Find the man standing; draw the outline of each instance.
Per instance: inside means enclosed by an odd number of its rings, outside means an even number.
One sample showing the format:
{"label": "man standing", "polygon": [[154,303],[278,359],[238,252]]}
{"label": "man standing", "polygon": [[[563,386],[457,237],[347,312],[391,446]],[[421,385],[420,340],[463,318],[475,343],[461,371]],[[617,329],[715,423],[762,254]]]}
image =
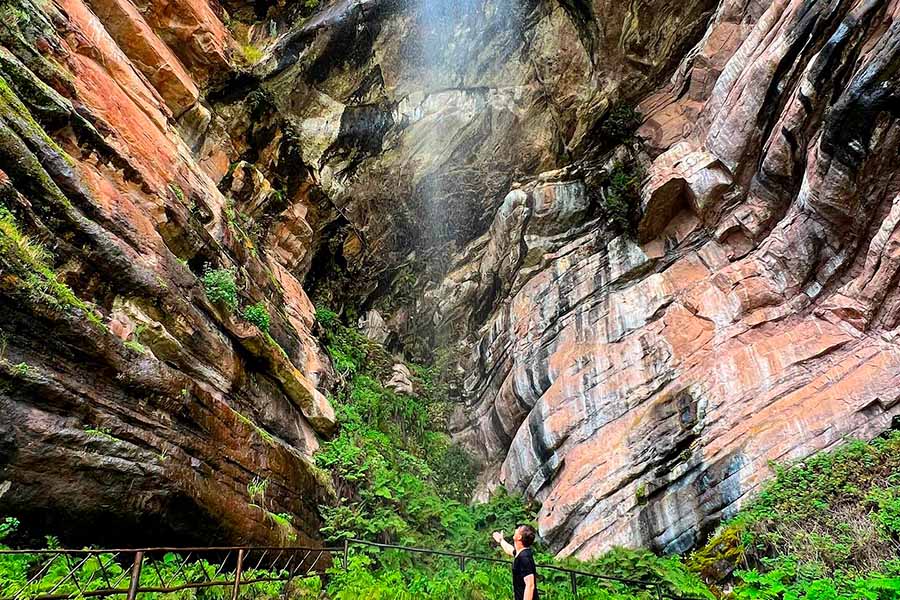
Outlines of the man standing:
{"label": "man standing", "polygon": [[505,539],[503,532],[493,532],[493,538],[507,554],[514,557],[513,566],[513,587],[515,600],[539,600],[536,578],[536,568],[531,547],[537,534],[532,526],[524,525],[516,529],[513,539],[513,544],[509,544]]}

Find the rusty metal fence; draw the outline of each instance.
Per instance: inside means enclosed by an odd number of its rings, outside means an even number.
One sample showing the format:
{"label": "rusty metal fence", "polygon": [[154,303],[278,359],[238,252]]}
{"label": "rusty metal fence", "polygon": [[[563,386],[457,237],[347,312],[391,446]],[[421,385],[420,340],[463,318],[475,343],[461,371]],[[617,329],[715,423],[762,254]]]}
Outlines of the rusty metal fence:
{"label": "rusty metal fence", "polygon": [[[509,560],[451,552],[347,539],[341,547],[243,547],[100,549],[0,550],[0,560],[18,557],[21,561],[21,581],[6,584],[0,591],[0,600],[64,600],[124,597],[128,600],[137,600],[140,594],[168,595],[191,589],[217,588],[230,590],[231,600],[239,600],[243,592],[268,584],[282,584],[282,592],[296,580],[325,576],[336,555],[343,569],[348,569],[351,548],[356,546],[453,559],[464,572],[469,563],[509,564]],[[701,598],[674,595],[664,590],[661,582],[614,577],[553,565],[539,564],[540,571],[555,571],[566,575],[573,599],[579,600],[579,580],[592,579],[621,584],[643,591],[656,600],[706,600]]]}

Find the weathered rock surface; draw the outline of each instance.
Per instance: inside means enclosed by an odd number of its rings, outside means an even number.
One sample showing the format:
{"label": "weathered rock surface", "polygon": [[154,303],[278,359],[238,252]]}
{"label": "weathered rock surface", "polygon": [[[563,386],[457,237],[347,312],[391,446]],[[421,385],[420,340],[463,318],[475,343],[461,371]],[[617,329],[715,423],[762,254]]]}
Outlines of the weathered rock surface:
{"label": "weathered rock surface", "polygon": [[[270,510],[293,512],[305,533],[316,531],[315,504],[328,494],[307,461],[335,418],[323,392],[331,376],[311,334],[314,311],[304,289],[336,308],[355,306],[369,334],[410,353],[436,344],[453,348],[467,376],[453,434],[486,461],[483,479],[542,500],[541,533],[559,553],[591,556],[615,544],[684,551],[742,504],[769,474],[768,461],[801,458],[849,436],[876,436],[900,413],[900,356],[898,115],[900,6],[895,0],[582,0],[562,3],[545,0],[333,0],[298,24],[290,6],[222,2],[255,45],[261,60],[241,71],[222,7],[206,1],[57,0],[43,6],[20,0],[3,18],[0,70],[4,80],[0,145],[4,205],[55,254],[53,265],[82,302],[62,311],[24,285],[22,260],[2,262],[0,316],[4,345],[0,479],[14,483],[0,498],[0,509],[89,516],[99,506],[117,509],[132,526],[166,513],[168,530],[187,536],[199,513],[233,539],[275,536],[264,513],[247,505],[246,484],[255,477],[270,478]],[[265,300],[273,317],[272,339],[207,301],[198,280],[206,266],[237,269],[245,305]],[[634,208],[621,205],[634,179],[640,182]],[[410,379],[398,371],[391,385],[402,392]],[[85,321],[87,309],[99,313],[100,326]]]}
{"label": "weathered rock surface", "polygon": [[[229,76],[229,33],[204,0],[133,4],[127,0],[66,0],[37,4],[26,0],[3,3],[0,36],[0,161],[3,207],[12,213],[19,228],[44,244],[53,257],[44,257],[4,228],[0,261],[0,482],[0,513],[22,516],[35,528],[63,534],[69,543],[142,543],[184,541],[310,542],[318,539],[318,504],[330,501],[330,485],[310,461],[319,439],[334,430],[334,410],[316,385],[327,370],[311,332],[314,311],[298,280],[272,255],[257,253],[210,174],[203,151],[192,151],[186,140],[218,135],[201,92],[210,79]],[[208,301],[199,278],[206,268],[235,268],[243,305],[265,300],[272,315],[271,337]],[[287,532],[270,515],[292,513],[297,532]],[[46,274],[45,259],[75,294],[68,295]],[[250,499],[247,485],[255,480],[267,486],[264,500]]]}
{"label": "weathered rock surface", "polygon": [[[668,87],[642,102],[645,121],[639,133],[654,157],[644,184],[638,240],[611,236],[602,229],[572,230],[572,242],[542,256],[542,267],[522,278],[522,267],[502,279],[516,282],[478,333],[467,389],[468,405],[456,414],[457,436],[495,464],[501,484],[542,500],[540,531],[559,553],[589,556],[615,545],[648,545],[666,551],[684,551],[740,506],[769,474],[768,461],[799,459],[851,436],[871,437],[887,429],[900,410],[897,273],[890,240],[896,234],[900,179],[897,167],[900,42],[900,5],[894,2],[834,1],[721,2],[703,40],[687,55]],[[475,260],[471,282],[503,271],[506,257],[533,252],[527,233],[509,217],[508,196]],[[443,311],[449,314],[471,300],[450,298]],[[567,210],[558,211],[561,226],[569,220]],[[473,268],[468,256],[458,268]]]}

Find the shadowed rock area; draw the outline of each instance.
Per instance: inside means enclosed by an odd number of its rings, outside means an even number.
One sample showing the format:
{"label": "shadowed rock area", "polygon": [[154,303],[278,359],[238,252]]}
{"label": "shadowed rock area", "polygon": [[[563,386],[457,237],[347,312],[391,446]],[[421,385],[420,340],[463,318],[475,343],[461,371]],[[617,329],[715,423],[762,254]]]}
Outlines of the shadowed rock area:
{"label": "shadowed rock area", "polygon": [[[317,505],[335,502],[329,482],[310,459],[336,423],[327,395],[336,375],[315,338],[314,301],[338,309],[399,355],[451,358],[461,376],[452,433],[482,460],[481,496],[501,485],[542,501],[539,532],[559,554],[589,557],[618,544],[683,553],[742,505],[769,475],[768,461],[806,457],[849,436],[872,437],[888,429],[900,410],[899,281],[900,4],[892,0],[571,0],[332,0],[310,10],[273,3],[101,0],[11,0],[0,6],[0,199],[4,208],[0,263],[0,510],[96,544],[99,516],[114,511],[122,520],[107,540],[172,540],[273,541],[318,539]],[[203,277],[211,271],[234,273],[236,311],[209,299]],[[242,319],[244,309],[263,301],[272,319],[268,334]],[[248,484],[268,480],[265,506],[248,501]],[[274,513],[292,514],[296,531],[285,532]]]}

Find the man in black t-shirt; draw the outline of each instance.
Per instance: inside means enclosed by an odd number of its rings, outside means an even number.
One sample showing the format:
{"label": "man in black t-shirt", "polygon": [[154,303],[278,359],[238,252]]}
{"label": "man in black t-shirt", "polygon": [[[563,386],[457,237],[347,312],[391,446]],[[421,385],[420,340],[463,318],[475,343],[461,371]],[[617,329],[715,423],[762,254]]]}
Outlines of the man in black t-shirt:
{"label": "man in black t-shirt", "polygon": [[513,539],[513,545],[506,542],[503,532],[494,532],[493,538],[503,549],[509,555],[514,557],[513,566],[513,587],[515,600],[539,600],[536,577],[536,568],[531,547],[537,534],[532,526],[524,525],[516,529]]}

